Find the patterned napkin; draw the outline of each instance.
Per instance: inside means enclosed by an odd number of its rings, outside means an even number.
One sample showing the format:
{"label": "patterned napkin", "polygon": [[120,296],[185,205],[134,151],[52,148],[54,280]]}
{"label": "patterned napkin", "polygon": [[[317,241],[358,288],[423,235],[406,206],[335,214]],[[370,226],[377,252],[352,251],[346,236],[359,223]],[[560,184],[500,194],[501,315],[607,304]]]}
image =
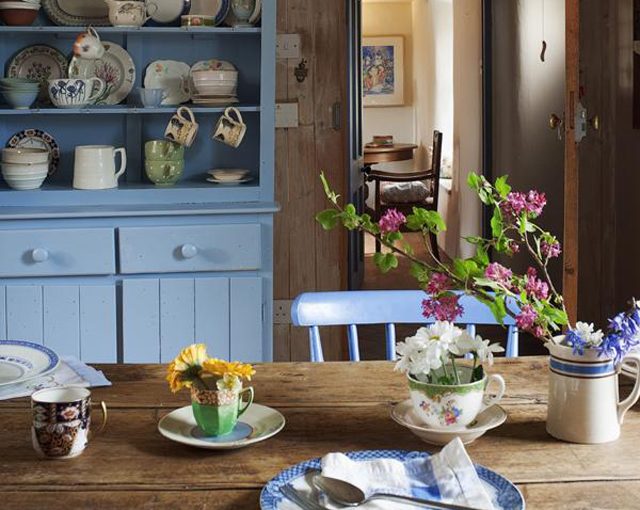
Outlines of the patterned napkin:
{"label": "patterned napkin", "polygon": [[[368,495],[377,492],[382,492],[443,501],[488,510],[494,509],[491,499],[482,484],[461,440],[457,437],[438,453],[427,458],[410,459],[403,462],[392,459],[381,459],[357,462],[340,453],[330,453],[322,459],[322,475],[344,480],[357,486]],[[401,509],[416,508],[416,506],[379,499],[358,507],[364,509]],[[327,508],[340,508],[331,506],[327,503]]]}
{"label": "patterned napkin", "polygon": [[62,356],[58,367],[52,372],[42,377],[36,378],[20,383],[0,387],[0,400],[4,400],[29,396],[36,391],[40,389],[65,385],[72,385],[86,387],[111,386],[111,382],[105,377],[103,373],[87,365],[75,358]]}

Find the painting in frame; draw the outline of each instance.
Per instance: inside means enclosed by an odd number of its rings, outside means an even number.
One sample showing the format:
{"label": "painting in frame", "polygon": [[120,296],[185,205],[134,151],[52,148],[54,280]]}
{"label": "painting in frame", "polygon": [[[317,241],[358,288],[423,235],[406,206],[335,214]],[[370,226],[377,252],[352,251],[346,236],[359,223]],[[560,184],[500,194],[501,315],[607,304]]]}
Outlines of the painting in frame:
{"label": "painting in frame", "polygon": [[378,37],[364,37],[362,45],[363,106],[367,107],[374,106],[400,106],[404,104],[404,42],[402,36],[383,36]]}

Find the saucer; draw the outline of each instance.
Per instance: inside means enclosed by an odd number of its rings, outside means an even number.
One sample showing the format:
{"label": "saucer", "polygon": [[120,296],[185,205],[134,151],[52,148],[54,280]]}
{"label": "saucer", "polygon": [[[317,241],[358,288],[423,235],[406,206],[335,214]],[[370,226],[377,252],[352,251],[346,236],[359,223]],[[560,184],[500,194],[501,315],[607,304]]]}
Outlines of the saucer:
{"label": "saucer", "polygon": [[392,419],[401,425],[409,429],[416,435],[425,442],[430,444],[439,446],[447,444],[456,437],[460,438],[464,444],[469,444],[482,435],[487,431],[497,427],[504,423],[507,417],[506,411],[498,405],[494,405],[481,412],[473,423],[462,429],[454,430],[435,429],[426,427],[416,415],[414,410],[412,401],[408,399],[395,405],[391,412]]}
{"label": "saucer", "polygon": [[174,441],[191,446],[208,449],[220,450],[237,449],[266,440],[281,431],[285,424],[285,418],[281,413],[269,407],[253,403],[243,415],[232,432],[223,436],[206,437],[196,423],[191,406],[186,406],[175,410],[163,417],[158,424],[158,429],[163,436]]}
{"label": "saucer", "polygon": [[236,185],[245,183],[253,181],[253,177],[248,177],[240,179],[234,180],[223,180],[215,179],[217,178],[211,176],[206,178],[206,181],[212,183],[220,185]]}

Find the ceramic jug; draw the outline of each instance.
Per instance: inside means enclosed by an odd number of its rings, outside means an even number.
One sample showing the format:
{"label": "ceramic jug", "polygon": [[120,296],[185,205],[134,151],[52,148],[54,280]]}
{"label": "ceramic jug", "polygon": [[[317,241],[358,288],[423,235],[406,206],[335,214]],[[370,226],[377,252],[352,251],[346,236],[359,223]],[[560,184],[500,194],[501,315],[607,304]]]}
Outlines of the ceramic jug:
{"label": "ceramic jug", "polygon": [[[109,189],[118,187],[118,178],[125,172],[127,161],[125,148],[115,148],[111,146],[91,145],[93,146],[78,146],[75,150],[75,157],[73,187],[77,189],[93,190],[98,189]],[[118,153],[121,155],[121,164],[119,169],[116,173],[115,158]]]}
{"label": "ceramic jug", "polygon": [[[629,408],[635,404],[640,396],[640,377],[636,378],[635,384],[629,396],[623,401],[619,401],[618,376],[618,368],[611,359],[600,357],[595,349],[585,349],[584,355],[574,355],[571,347],[556,345],[548,345],[551,354],[547,426],[547,431],[555,438],[570,442],[591,444],[615,441],[620,435],[624,417]],[[634,365],[640,374],[640,354],[632,353],[626,356],[622,363]]]}
{"label": "ceramic jug", "polygon": [[158,5],[151,2],[145,2],[137,0],[104,0],[109,9],[109,19],[112,26],[139,27],[145,24],[158,9]]}

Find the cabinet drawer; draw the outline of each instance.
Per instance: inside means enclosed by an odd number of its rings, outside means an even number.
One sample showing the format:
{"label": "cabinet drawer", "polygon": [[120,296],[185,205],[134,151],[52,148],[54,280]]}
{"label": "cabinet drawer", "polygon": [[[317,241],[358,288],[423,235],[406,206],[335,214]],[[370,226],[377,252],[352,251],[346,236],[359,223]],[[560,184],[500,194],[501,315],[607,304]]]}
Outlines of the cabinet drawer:
{"label": "cabinet drawer", "polygon": [[164,272],[238,271],[259,269],[261,264],[261,229],[259,224],[239,224],[235,225],[170,226],[162,227],[139,227],[119,229],[120,257],[120,272],[124,274],[134,274]]}
{"label": "cabinet drawer", "polygon": [[115,254],[114,231],[110,229],[58,229],[54,230],[38,230],[0,231],[0,277],[91,275],[113,274],[115,270]]}

